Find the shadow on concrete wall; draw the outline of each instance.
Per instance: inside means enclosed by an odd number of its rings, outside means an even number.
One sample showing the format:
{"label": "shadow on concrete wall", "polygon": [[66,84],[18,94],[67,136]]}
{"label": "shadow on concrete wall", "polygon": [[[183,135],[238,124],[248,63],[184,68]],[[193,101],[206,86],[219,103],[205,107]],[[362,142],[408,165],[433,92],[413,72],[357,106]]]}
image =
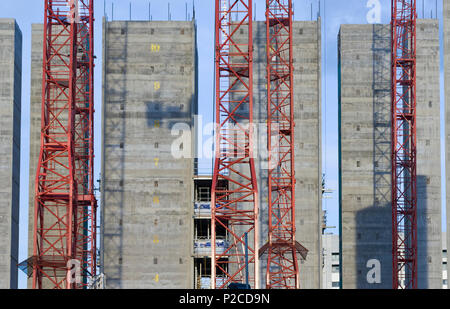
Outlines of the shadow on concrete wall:
{"label": "shadow on concrete wall", "polygon": [[[429,260],[433,257],[429,257],[427,239],[428,241],[428,225],[431,224],[427,216],[428,200],[428,177],[424,175],[417,175],[417,193],[418,197],[417,206],[418,211],[417,213],[418,251],[417,253],[418,257],[418,288],[423,289],[429,289],[429,264],[433,261]],[[441,258],[438,255],[437,258]]]}
{"label": "shadow on concrete wall", "polygon": [[391,99],[391,61],[390,56],[391,52],[390,39],[390,25],[373,25],[373,43],[372,47],[373,59],[373,80],[372,84],[373,100],[373,184],[374,206],[385,206],[390,203],[391,197],[391,115],[390,111]]}
{"label": "shadow on concrete wall", "polygon": [[[391,144],[390,93],[391,86],[390,77],[391,73],[390,62],[390,25],[373,25],[373,32],[373,103],[373,195],[374,205],[358,212],[356,216],[356,253],[355,260],[357,288],[362,289],[392,288],[392,225],[391,182]],[[422,277],[419,283],[419,288],[428,288],[428,256],[426,243],[422,247],[420,239],[427,240],[427,218],[418,217],[417,223],[418,227],[419,251],[418,268]],[[426,211],[427,206],[427,177],[420,174],[417,178],[418,210]],[[381,281],[377,283],[369,283],[367,275],[371,268],[366,263],[374,258],[381,263]],[[422,212],[418,211],[419,217]],[[407,278],[412,274],[408,273]]]}
{"label": "shadow on concrete wall", "polygon": [[[383,206],[373,206],[357,212],[356,219],[356,253],[355,260],[356,288],[361,289],[388,289],[392,287],[392,260],[391,251],[392,251],[391,214],[390,203]],[[380,264],[379,281],[372,281],[368,280],[368,273],[375,267],[368,261],[377,260]]]}
{"label": "shadow on concrete wall", "polygon": [[[364,209],[356,213],[356,253],[355,260],[356,264],[357,288],[367,289],[388,288],[392,287],[392,244],[392,238],[391,227],[392,223],[391,206],[391,125],[390,107],[391,89],[391,66],[390,25],[373,24],[372,59],[373,78],[372,83],[373,107],[373,129],[372,133],[373,139],[373,197],[373,206]],[[366,276],[372,267],[366,264],[373,259],[379,260],[381,269],[380,276],[381,281],[369,283]]]}
{"label": "shadow on concrete wall", "polygon": [[[106,287],[110,289],[122,289],[123,237],[124,188],[125,180],[124,172],[125,154],[126,120],[125,113],[125,104],[127,97],[127,87],[126,74],[122,74],[115,82],[115,87],[112,89],[119,89],[114,92],[105,85],[105,89],[109,90],[108,96],[113,96],[121,98],[117,101],[111,101],[105,100],[105,104],[114,106],[114,110],[109,112],[110,116],[108,118],[108,111],[104,116],[105,120],[104,135],[104,141],[118,141],[118,143],[111,144],[105,143],[104,148],[105,153],[104,158],[105,169],[109,173],[105,179],[102,203],[103,211],[106,215],[108,221],[104,225],[103,239],[104,247],[104,252],[103,265],[106,278]],[[128,56],[128,33],[126,28],[121,34],[125,43],[121,45],[123,49],[117,58],[121,60],[122,71],[126,72]],[[109,55],[105,54],[105,62],[109,59]],[[108,67],[108,63],[105,63],[105,71]],[[106,54],[109,48],[105,46]],[[104,27],[109,27],[107,22]],[[104,109],[108,110],[109,106]]]}
{"label": "shadow on concrete wall", "polygon": [[[150,128],[154,128],[156,123],[158,123],[159,127],[168,130],[169,134],[175,124],[184,123],[188,125],[192,130],[193,124],[191,106],[195,105],[196,96],[192,95],[190,100],[186,102],[190,103],[188,104],[173,105],[169,105],[164,102],[160,101],[149,101],[145,102],[146,108],[146,114],[147,126]],[[187,122],[188,118],[191,122]]]}
{"label": "shadow on concrete wall", "polygon": [[[373,206],[359,211],[356,216],[356,254],[355,259],[356,265],[357,289],[392,289],[392,230],[391,232],[392,220],[391,204],[390,200],[381,205]],[[418,287],[424,289],[428,289],[428,256],[426,240],[428,236],[427,233],[427,227],[428,223],[427,218],[420,217],[421,212],[419,210],[417,219],[418,229],[418,268],[419,272],[418,277]],[[418,198],[419,202],[418,209],[426,210],[427,192],[427,177],[423,176],[417,176],[418,194]],[[369,283],[366,276],[372,267],[368,267],[367,262],[373,259],[377,259],[381,265],[381,282],[377,283]],[[406,277],[410,278],[411,274],[409,271]]]}

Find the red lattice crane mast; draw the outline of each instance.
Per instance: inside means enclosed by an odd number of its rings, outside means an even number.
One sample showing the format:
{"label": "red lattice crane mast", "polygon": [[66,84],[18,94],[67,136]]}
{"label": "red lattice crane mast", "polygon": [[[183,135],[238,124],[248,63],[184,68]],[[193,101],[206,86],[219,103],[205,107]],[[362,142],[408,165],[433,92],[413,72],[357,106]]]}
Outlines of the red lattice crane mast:
{"label": "red lattice crane mast", "polygon": [[97,202],[94,194],[93,167],[94,150],[93,146],[94,138],[93,133],[94,93],[93,83],[94,63],[93,0],[45,0],[41,130],[41,145],[37,170],[34,218],[33,256],[27,262],[32,266],[33,288],[60,289],[87,288],[90,279],[96,275],[96,216]]}
{"label": "red lattice crane mast", "polygon": [[[226,288],[232,283],[247,283],[253,288],[259,288],[259,258],[257,250],[258,242],[258,195],[253,152],[253,52],[252,15],[252,0],[216,0],[215,23],[215,70],[216,78],[215,115],[216,124],[215,149],[215,156],[212,191],[212,259],[211,268],[212,288]],[[220,236],[225,238],[225,245],[223,249],[218,247],[216,241],[220,240],[218,232],[222,231]]]}
{"label": "red lattice crane mast", "polygon": [[417,207],[416,144],[416,23],[417,17],[415,0],[392,0],[391,27],[392,51],[392,74],[391,78],[392,86],[392,131],[392,194],[393,278],[393,289],[404,288],[417,288]]}
{"label": "red lattice crane mast", "polygon": [[291,0],[266,0],[267,70],[268,120],[267,118],[269,161],[268,179],[269,225],[268,242],[261,248],[260,255],[267,252],[266,288],[293,289],[299,288],[299,278],[298,259],[301,256],[306,259],[307,250],[298,243],[295,238],[295,199],[294,130],[295,124],[294,120],[293,67],[293,35],[292,31],[293,13]]}

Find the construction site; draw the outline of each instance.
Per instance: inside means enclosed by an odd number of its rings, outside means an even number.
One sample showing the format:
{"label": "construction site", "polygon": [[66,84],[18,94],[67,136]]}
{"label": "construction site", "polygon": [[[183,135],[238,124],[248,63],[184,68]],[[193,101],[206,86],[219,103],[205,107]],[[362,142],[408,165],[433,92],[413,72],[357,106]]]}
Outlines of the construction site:
{"label": "construction site", "polygon": [[331,0],[173,0],[155,1],[39,0],[30,7],[35,19],[0,4],[0,289],[433,289],[448,289],[448,248],[450,240],[450,164],[446,164],[450,151],[450,2],[439,0],[351,0],[345,6]]}

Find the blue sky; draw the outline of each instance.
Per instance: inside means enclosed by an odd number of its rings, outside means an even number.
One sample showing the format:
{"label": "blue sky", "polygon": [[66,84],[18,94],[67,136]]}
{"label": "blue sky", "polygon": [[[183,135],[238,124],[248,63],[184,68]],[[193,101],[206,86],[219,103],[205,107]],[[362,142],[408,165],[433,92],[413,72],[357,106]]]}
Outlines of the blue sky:
{"label": "blue sky", "polygon": [[[99,176],[101,151],[100,144],[101,99],[102,31],[102,18],[105,11],[110,20],[112,16],[112,3],[114,2],[114,20],[128,20],[130,16],[129,6],[132,2],[131,20],[149,20],[149,1],[151,4],[152,20],[168,20],[168,3],[170,3],[171,20],[186,20],[186,3],[188,7],[188,14],[192,17],[192,7],[195,2],[198,31],[199,73],[199,108],[204,119],[204,123],[212,121],[213,103],[213,76],[214,0],[99,0],[95,0],[96,65],[95,78],[96,93],[95,98],[96,117],[95,174]],[[328,226],[338,226],[338,167],[337,77],[337,36],[340,25],[345,23],[360,24],[367,23],[366,16],[370,9],[370,0],[320,0],[320,10],[322,18],[323,62],[322,82],[323,140],[323,169],[326,174],[327,187],[334,190],[329,199],[324,200],[323,207],[328,213]],[[28,197],[29,137],[29,118],[31,47],[31,23],[43,23],[44,0],[16,0],[12,2],[2,0],[0,4],[0,18],[16,18],[23,35],[23,71],[22,116],[21,179],[20,237],[20,261],[27,258]],[[319,0],[294,0],[295,20],[311,20],[311,10],[314,20],[319,12]],[[436,0],[418,0],[419,19],[423,17],[422,5],[424,4],[425,18],[436,17]],[[390,22],[390,0],[380,0],[381,8],[381,23]],[[264,20],[265,0],[254,0],[257,20]],[[443,112],[444,100],[442,46],[441,47],[441,110]],[[441,134],[442,172],[444,171],[444,134]],[[20,273],[20,288],[26,288],[25,276]],[[437,0],[439,18],[442,14],[442,0]],[[203,160],[200,166],[204,168],[210,165],[209,161]],[[444,113],[441,112],[441,126],[444,131]],[[445,190],[442,190],[442,202],[445,206]],[[337,229],[331,229],[327,231],[337,233]],[[443,206],[443,220],[445,220],[445,210]],[[445,177],[441,185],[445,188]]]}

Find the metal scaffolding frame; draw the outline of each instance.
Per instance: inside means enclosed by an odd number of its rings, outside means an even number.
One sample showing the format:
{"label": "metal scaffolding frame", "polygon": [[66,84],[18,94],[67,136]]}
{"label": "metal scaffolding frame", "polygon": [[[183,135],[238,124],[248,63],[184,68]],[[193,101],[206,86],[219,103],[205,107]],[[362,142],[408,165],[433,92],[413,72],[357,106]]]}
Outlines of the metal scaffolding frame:
{"label": "metal scaffolding frame", "polygon": [[[215,144],[215,156],[211,202],[212,216],[212,256],[211,271],[212,277],[211,288],[225,288],[234,283],[248,284],[254,288],[259,288],[259,258],[257,250],[258,242],[258,202],[257,181],[255,170],[253,148],[253,63],[252,0],[216,0],[215,15],[215,73],[216,77],[215,112],[216,129]],[[216,232],[218,228],[226,230],[228,247],[222,252],[216,251]],[[219,184],[224,181],[228,183],[227,187],[223,187]],[[243,40],[239,35],[245,35]]]}
{"label": "metal scaffolding frame", "polygon": [[27,262],[33,269],[33,289],[66,289],[87,288],[90,282],[96,275],[96,215],[97,203],[94,193],[93,168],[94,150],[94,129],[93,125],[94,101],[93,75],[94,71],[94,36],[93,27],[94,19],[94,0],[46,0],[45,5],[42,92],[41,133],[41,146],[35,185],[36,190],[34,216],[33,255]]}
{"label": "metal scaffolding frame", "polygon": [[391,108],[392,116],[392,197],[392,235],[393,273],[393,289],[400,289],[417,288],[417,183],[416,168],[417,164],[416,113],[416,22],[417,18],[416,7],[416,0],[392,0],[391,24],[392,68],[392,104]]}
{"label": "metal scaffolding frame", "polygon": [[295,210],[295,149],[294,140],[295,123],[294,119],[293,66],[293,33],[292,29],[293,19],[292,0],[266,0],[266,24],[267,84],[268,112],[267,126],[269,159],[268,182],[268,201],[269,205],[268,224],[268,242],[260,249],[260,255],[267,253],[266,288],[291,289],[299,289],[299,272],[298,261],[299,257],[306,258],[307,250],[296,241]]}

